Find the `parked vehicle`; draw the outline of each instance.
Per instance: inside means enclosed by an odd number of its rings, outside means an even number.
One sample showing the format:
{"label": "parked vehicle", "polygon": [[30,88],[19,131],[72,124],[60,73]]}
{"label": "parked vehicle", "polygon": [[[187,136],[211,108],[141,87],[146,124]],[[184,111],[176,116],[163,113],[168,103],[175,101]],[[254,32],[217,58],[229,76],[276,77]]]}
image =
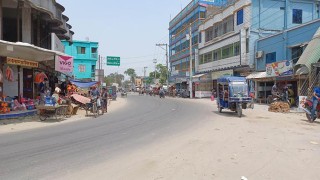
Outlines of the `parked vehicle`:
{"label": "parked vehicle", "polygon": [[249,95],[248,89],[248,85],[245,78],[244,77],[224,76],[217,80],[218,85],[217,92],[217,101],[219,112],[221,113],[223,109],[230,109],[231,111],[235,111],[238,115],[240,118],[242,115],[242,109],[246,109],[247,107],[247,103],[251,103],[251,98]]}
{"label": "parked vehicle", "polygon": [[315,116],[312,120],[311,116],[311,112],[313,104],[312,100],[308,99],[307,99],[304,104],[304,107],[301,108],[306,112],[306,116],[309,122],[313,122],[317,119],[320,119],[320,104],[319,102],[316,108]]}

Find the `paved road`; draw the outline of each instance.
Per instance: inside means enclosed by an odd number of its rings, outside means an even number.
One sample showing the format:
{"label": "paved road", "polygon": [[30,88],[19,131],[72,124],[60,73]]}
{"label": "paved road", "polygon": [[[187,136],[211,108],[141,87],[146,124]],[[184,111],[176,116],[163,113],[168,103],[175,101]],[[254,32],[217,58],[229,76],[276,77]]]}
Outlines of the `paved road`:
{"label": "paved road", "polygon": [[130,95],[127,99],[127,105],[122,109],[98,118],[94,119],[51,127],[26,131],[17,133],[0,135],[0,179],[44,179],[52,177],[58,177],[93,165],[105,161],[114,156],[120,156],[131,150],[166,137],[174,133],[178,133],[187,130],[197,123],[201,123],[201,113],[205,114],[206,109],[196,104],[190,103],[185,103],[176,99],[160,99],[157,97]]}

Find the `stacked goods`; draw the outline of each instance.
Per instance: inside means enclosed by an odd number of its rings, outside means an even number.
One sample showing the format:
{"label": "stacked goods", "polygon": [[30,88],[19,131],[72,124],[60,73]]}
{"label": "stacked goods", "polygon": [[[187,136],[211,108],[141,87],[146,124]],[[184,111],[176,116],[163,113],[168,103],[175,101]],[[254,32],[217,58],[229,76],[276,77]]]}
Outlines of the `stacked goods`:
{"label": "stacked goods", "polygon": [[268,110],[271,112],[275,112],[286,113],[290,112],[290,107],[288,103],[287,102],[277,101],[278,102],[274,102],[271,104],[270,105]]}

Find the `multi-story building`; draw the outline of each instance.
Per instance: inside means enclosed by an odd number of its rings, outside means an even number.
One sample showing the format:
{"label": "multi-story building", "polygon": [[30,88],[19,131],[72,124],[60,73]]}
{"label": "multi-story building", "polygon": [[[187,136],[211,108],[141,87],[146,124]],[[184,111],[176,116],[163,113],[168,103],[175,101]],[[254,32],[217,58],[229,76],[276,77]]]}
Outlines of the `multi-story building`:
{"label": "multi-story building", "polygon": [[72,44],[68,44],[70,43],[66,41],[62,41],[65,46],[65,53],[69,55],[74,57],[74,65],[73,74],[75,78],[75,79],[90,80],[95,80],[95,73],[98,57],[98,42],[82,41],[74,40]]}
{"label": "multi-story building", "polygon": [[[196,63],[197,74],[194,81],[198,84],[195,86],[198,97],[209,96],[211,89],[216,89],[216,80],[219,76],[224,75],[247,76],[250,72],[255,70],[256,63],[255,58],[255,49],[259,38],[265,37],[288,29],[309,21],[318,17],[317,10],[318,5],[315,1],[307,0],[297,1],[289,0],[283,1],[279,0],[231,0],[228,5],[221,9],[210,14],[204,22],[199,28],[202,39],[199,45],[199,58],[198,67]],[[282,48],[280,49],[286,51]]]}
{"label": "multi-story building", "polygon": [[247,77],[251,80],[253,84],[251,90],[255,92],[258,99],[266,99],[271,93],[271,89],[275,81],[278,81],[279,86],[288,85],[292,88],[295,97],[299,95],[308,95],[308,89],[314,85],[312,82],[319,81],[319,76],[313,77],[311,82],[305,83],[305,80],[309,81],[308,75],[312,72],[312,63],[317,63],[320,59],[319,45],[320,19],[318,19],[302,24],[267,37],[261,38],[257,41],[256,56],[256,71]]}
{"label": "multi-story building", "polygon": [[[55,85],[55,79],[60,73],[55,71],[55,62],[56,56],[63,55],[63,46],[59,40],[65,39],[72,42],[72,35],[74,34],[71,30],[71,25],[67,24],[68,17],[62,14],[65,8],[54,0],[0,0],[0,75],[2,75],[0,81],[0,97],[18,97],[19,101],[23,97],[32,99],[38,97],[38,93],[36,81],[36,75],[41,72],[45,73],[49,79],[50,85],[53,89]],[[10,72],[10,76],[4,76],[4,72]]]}
{"label": "multi-story building", "polygon": [[189,77],[189,64],[190,50],[189,41],[186,36],[189,32],[189,27],[192,26],[192,45],[193,61],[193,73],[194,71],[194,55],[195,51],[198,47],[199,39],[198,27],[205,18],[207,8],[215,6],[220,6],[224,5],[227,0],[214,0],[216,1],[208,0],[192,0],[189,4],[170,21],[169,26],[169,34],[170,42],[169,46],[170,64],[171,73],[170,80],[171,83],[175,83],[178,89],[187,89],[187,81]]}

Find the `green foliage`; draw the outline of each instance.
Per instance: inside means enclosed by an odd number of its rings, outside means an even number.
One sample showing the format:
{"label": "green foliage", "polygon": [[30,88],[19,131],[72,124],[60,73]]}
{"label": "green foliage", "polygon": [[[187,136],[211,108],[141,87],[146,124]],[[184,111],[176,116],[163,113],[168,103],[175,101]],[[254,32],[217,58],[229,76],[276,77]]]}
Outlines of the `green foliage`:
{"label": "green foliage", "polygon": [[168,70],[167,70],[166,66],[165,66],[161,64],[157,64],[156,67],[156,71],[150,72],[149,75],[149,79],[150,83],[149,84],[152,82],[155,77],[155,73],[156,75],[156,79],[159,79],[159,81],[161,84],[165,84],[166,83]]}
{"label": "green foliage", "polygon": [[130,68],[128,69],[123,73],[129,76],[132,82],[134,82],[135,77],[137,76],[135,70],[136,69]]}
{"label": "green foliage", "polygon": [[112,73],[110,74],[104,78],[104,80],[107,86],[113,85],[112,84],[112,83],[116,83],[120,85],[118,86],[122,86],[122,82],[124,79],[124,75],[116,73]]}

